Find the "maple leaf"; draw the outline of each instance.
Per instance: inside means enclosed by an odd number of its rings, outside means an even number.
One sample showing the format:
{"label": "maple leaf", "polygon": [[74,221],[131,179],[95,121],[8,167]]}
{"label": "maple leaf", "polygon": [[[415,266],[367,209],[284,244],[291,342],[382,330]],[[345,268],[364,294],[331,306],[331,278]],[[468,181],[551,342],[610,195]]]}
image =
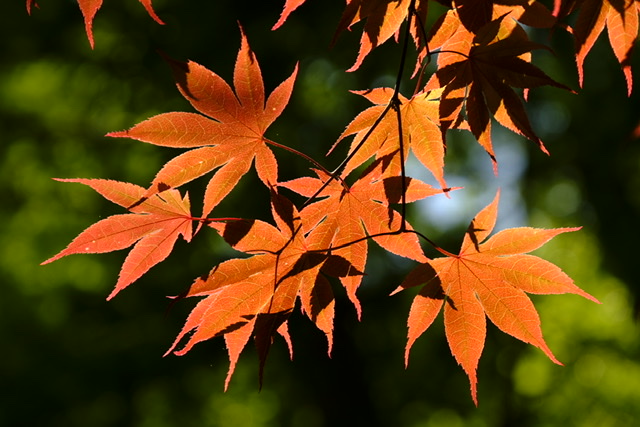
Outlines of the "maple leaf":
{"label": "maple leaf", "polygon": [[312,251],[307,239],[303,232],[302,219],[293,204],[284,197],[272,191],[272,211],[277,227],[258,220],[210,224],[235,249],[253,255],[248,258],[231,259],[218,265],[207,275],[196,280],[186,296],[204,296],[190,314],[183,328],[167,353],[173,351],[184,336],[193,331],[187,343],[175,354],[184,355],[197,343],[224,334],[230,361],[230,366],[225,384],[225,390],[228,385],[240,354],[252,335],[258,347],[261,372],[274,335],[279,332],[291,344],[285,324],[299,297],[305,314],[326,334],[331,352],[334,309],[335,303],[331,288],[327,280],[319,275],[325,263],[333,261],[321,251]]}
{"label": "maple leaf", "polygon": [[433,43],[434,47],[442,42],[441,49],[438,58],[438,68],[425,87],[425,91],[443,88],[440,98],[439,112],[441,128],[445,131],[460,122],[464,105],[469,128],[480,144],[491,157],[495,169],[497,165],[491,139],[491,116],[507,128],[537,143],[543,152],[548,153],[542,142],[532,128],[521,100],[513,88],[532,88],[548,85],[572,91],[567,87],[553,80],[541,70],[530,63],[531,50],[547,47],[530,41],[525,32],[513,19],[507,19],[508,15],[503,15],[480,28],[477,33],[471,32],[462,26],[457,26],[453,32],[444,32],[451,37],[445,40],[439,38]]}
{"label": "maple leaf", "polygon": [[[343,30],[350,30],[352,26],[362,20],[366,19],[360,43],[360,48],[356,61],[348,71],[354,71],[358,69],[367,55],[376,47],[384,43],[395,34],[396,38],[401,25],[408,17],[413,0],[347,0],[347,5],[334,36],[334,42]],[[415,6],[416,12],[420,18],[425,23],[427,11],[427,0],[415,0]],[[414,21],[411,30],[415,45],[419,46],[421,32],[419,28],[419,24]]]}
{"label": "maple leaf", "polygon": [[463,26],[468,32],[475,33],[481,28],[493,20],[505,17],[516,20],[521,23],[531,27],[542,28],[551,28],[559,24],[555,15],[543,4],[535,0],[501,0],[497,1],[487,0],[457,0],[454,5],[450,5],[452,9],[441,15],[430,28],[425,46],[419,48],[418,59],[414,75],[419,71],[421,65],[428,53],[440,48],[457,32],[459,27]]}
{"label": "maple leaf", "polygon": [[578,228],[539,229],[524,227],[503,230],[486,240],[494,228],[497,216],[499,192],[492,203],[482,210],[472,221],[465,235],[459,254],[431,260],[413,270],[395,292],[414,286],[425,284],[413,301],[408,320],[408,340],[405,353],[405,363],[408,364],[409,353],[414,341],[431,325],[444,304],[445,331],[451,352],[469,377],[472,397],[477,406],[476,371],[484,345],[486,332],[486,315],[502,331],[539,348],[554,362],[560,364],[545,342],[540,327],[540,320],[535,308],[525,292],[535,294],[553,294],[572,293],[580,295],[595,302],[599,301],[576,286],[570,278],[557,266],[536,256],[525,254],[540,247],[558,234],[578,230]]}
{"label": "maple leaf", "polygon": [[[113,298],[116,294],[139,278],[155,265],[167,258],[180,234],[188,243],[192,237],[192,220],[188,195],[182,198],[177,190],[168,190],[150,198],[130,209],[132,213],[113,215],[90,226],[75,238],[65,249],[41,264],[47,264],[70,254],[91,253],[104,253],[122,249],[134,245],[123,263],[116,286],[107,299]],[[123,207],[128,207],[141,198],[146,190],[142,187],[129,183],[99,179],[57,179],[63,182],[77,182],[89,186],[107,199]]]}
{"label": "maple leaf", "polygon": [[628,96],[630,96],[633,88],[631,65],[631,55],[632,49],[638,36],[640,2],[636,0],[583,0],[577,2],[573,1],[565,4],[556,3],[556,13],[561,16],[569,13],[579,6],[580,10],[574,29],[574,36],[576,48],[576,60],[580,85],[582,88],[584,77],[584,62],[595,42],[606,26],[611,47],[622,68],[627,84]]}
{"label": "maple leaf", "polygon": [[[331,149],[332,151],[339,142],[349,135],[356,134],[351,144],[349,154],[354,156],[346,163],[343,173],[346,175],[375,155],[379,159],[400,150],[399,137],[399,128],[397,115],[391,111],[387,113],[373,131],[369,134],[372,127],[377,121],[386,108],[387,104],[392,101],[393,89],[387,88],[378,88],[370,90],[353,92],[364,97],[376,105],[361,112],[348,126]],[[410,148],[421,163],[436,177],[442,188],[446,188],[446,183],[444,179],[444,163],[445,145],[442,132],[439,127],[438,101],[428,94],[420,93],[408,99],[399,94],[398,98],[400,103],[399,109],[401,117],[404,149],[403,162],[407,158]],[[389,170],[389,175],[400,175],[399,166],[396,165],[396,170]]]}
{"label": "maple leaf", "polygon": [[215,73],[192,61],[186,63],[170,60],[181,94],[202,114],[181,112],[164,113],[150,118],[126,131],[108,133],[112,137],[126,137],[161,146],[184,148],[198,147],[182,154],[167,162],[157,174],[143,198],[148,198],[161,191],[180,186],[218,168],[206,187],[202,217],[207,216],[211,211],[235,186],[243,175],[247,173],[254,161],[259,178],[268,187],[277,184],[278,167],[275,157],[266,143],[276,144],[264,137],[265,131],[282,112],[289,100],[297,71],[297,64],[291,76],[275,89],[265,102],[265,93],[260,67],[241,27],[242,42],[235,66],[234,75],[235,93],[227,83]]}
{"label": "maple leaf", "polygon": [[[304,207],[300,213],[307,231],[313,229],[316,236],[320,236],[324,239],[319,248],[332,248],[331,253],[347,261],[351,270],[342,268],[333,271],[333,275],[339,277],[360,318],[361,309],[356,292],[362,280],[367,258],[367,236],[392,253],[422,262],[426,260],[415,234],[399,233],[403,226],[402,216],[388,205],[400,202],[402,187],[400,177],[384,177],[381,172],[383,168],[384,159],[373,164],[369,171],[350,187],[344,183],[333,180],[316,196],[322,199]],[[330,177],[323,172],[315,170],[319,178],[304,177],[279,184],[306,197],[312,197],[325,183]],[[405,197],[407,203],[443,192],[415,179],[406,178],[405,183],[406,192]],[[411,230],[410,225],[405,222],[404,229]],[[313,239],[309,239],[310,244],[315,243]]]}
{"label": "maple leaf", "polygon": [[[79,6],[83,15],[87,37],[92,48],[94,48],[94,40],[92,28],[94,18],[97,12],[102,7],[103,0],[77,0]],[[152,0],[138,0],[144,7],[149,15],[159,24],[164,25],[164,23],[155,12],[152,6]],[[32,6],[38,6],[35,0],[26,0],[26,5],[28,13],[31,13]]]}

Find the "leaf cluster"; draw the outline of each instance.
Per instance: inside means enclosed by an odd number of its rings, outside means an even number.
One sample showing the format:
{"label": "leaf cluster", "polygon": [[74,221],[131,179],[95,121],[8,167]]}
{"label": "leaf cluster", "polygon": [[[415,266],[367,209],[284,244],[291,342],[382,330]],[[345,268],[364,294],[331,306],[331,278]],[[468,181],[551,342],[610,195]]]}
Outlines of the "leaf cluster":
{"label": "leaf cluster", "polygon": [[[449,348],[470,379],[472,399],[476,402],[477,365],[484,346],[487,317],[504,332],[541,349],[553,362],[559,363],[543,339],[539,316],[527,294],[573,293],[595,301],[556,266],[529,253],[558,235],[578,228],[540,229],[525,227],[504,230],[490,237],[498,215],[498,196],[471,221],[458,254],[447,252],[407,221],[407,204],[438,194],[456,195],[446,182],[445,169],[447,134],[453,129],[471,133],[487,153],[497,174],[498,164],[491,139],[494,121],[531,141],[548,154],[528,118],[525,107],[528,91],[544,85],[571,91],[532,63],[532,51],[549,47],[531,41],[524,26],[554,31],[569,31],[575,39],[577,71],[582,85],[584,60],[605,26],[631,92],[630,52],[637,37],[639,0],[556,0],[552,11],[536,0],[476,0],[440,1],[446,11],[427,0],[349,0],[337,25],[334,44],[343,31],[363,27],[355,63],[346,71],[355,72],[376,48],[392,38],[399,44],[396,86],[353,91],[373,104],[354,117],[328,151],[350,138],[348,154],[332,172],[288,143],[267,138],[268,129],[286,108],[293,90],[298,68],[267,96],[260,66],[243,30],[231,84],[196,62],[167,59],[180,93],[196,112],[168,112],[151,117],[127,130],[107,135],[182,150],[159,170],[148,187],[102,179],[68,179],[88,186],[129,212],[109,217],[89,227],[46,264],[70,254],[107,252],[132,247],[110,299],[169,256],[179,235],[188,242],[201,230],[213,231],[244,256],[225,260],[194,281],[184,296],[200,299],[168,352],[183,355],[199,342],[223,336],[231,360],[226,387],[245,345],[253,338],[258,350],[261,372],[274,338],[281,335],[294,355],[287,322],[296,306],[325,334],[331,354],[335,311],[334,286],[343,286],[359,317],[363,310],[356,295],[365,274],[371,240],[387,251],[418,263],[394,293],[420,285],[408,315],[407,363],[411,346],[442,310]],[[252,218],[216,218],[216,208],[253,167],[264,188],[270,194],[272,223]],[[311,166],[310,175],[281,182],[278,172],[278,150],[287,150]],[[199,216],[192,215],[185,185],[204,176],[208,179]],[[407,175],[406,162],[411,152],[440,186],[435,187]],[[79,0],[89,40],[93,47],[92,21],[102,2]],[[274,30],[284,25],[304,0],[288,0]],[[411,95],[399,93],[405,70],[413,68]],[[161,23],[149,0],[141,2],[152,18]],[[422,247],[427,244],[443,256],[430,259]],[[409,65],[409,50],[414,49],[416,62]],[[427,74],[427,65],[435,61],[436,71]],[[577,14],[573,28],[565,22]],[[304,197],[297,205],[292,193]]]}

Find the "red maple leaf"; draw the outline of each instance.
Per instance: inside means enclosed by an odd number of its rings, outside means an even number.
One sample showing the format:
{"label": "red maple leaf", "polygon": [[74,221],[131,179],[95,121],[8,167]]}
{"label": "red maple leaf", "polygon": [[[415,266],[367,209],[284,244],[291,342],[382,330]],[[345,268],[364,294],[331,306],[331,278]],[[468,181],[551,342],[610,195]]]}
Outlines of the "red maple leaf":
{"label": "red maple leaf", "polygon": [[[133,213],[113,215],[90,226],[75,238],[65,249],[41,264],[46,264],[70,254],[89,253],[104,253],[122,249],[134,245],[123,263],[116,286],[107,299],[111,299],[120,291],[145,274],[148,270],[168,257],[180,234],[188,242],[192,237],[192,220],[188,195],[182,199],[178,190],[168,190],[149,198],[129,210]],[[109,180],[95,179],[58,179],[64,182],[78,182],[89,186],[109,200],[123,207],[128,207],[140,199],[146,190],[142,187],[133,184]]]}
{"label": "red maple leaf", "polygon": [[230,366],[225,386],[227,387],[240,354],[252,335],[258,347],[262,370],[274,335],[278,333],[284,336],[291,349],[286,322],[299,297],[303,309],[310,319],[326,334],[331,352],[334,309],[334,297],[328,281],[319,274],[325,263],[336,262],[323,251],[314,251],[307,239],[319,240],[314,237],[305,237],[300,216],[293,204],[284,197],[272,192],[272,211],[277,227],[258,220],[211,224],[234,249],[253,255],[248,258],[232,259],[219,264],[206,276],[195,281],[186,296],[205,296],[191,312],[182,330],[167,353],[171,352],[188,333],[193,332],[188,341],[176,354],[181,355],[186,353],[197,343],[224,334],[230,359]]}
{"label": "red maple leaf", "polygon": [[487,239],[496,223],[499,195],[493,202],[479,213],[472,221],[465,235],[459,254],[430,260],[414,269],[396,291],[424,284],[412,304],[408,320],[408,338],[404,363],[408,363],[410,349],[414,342],[431,324],[444,304],[445,333],[453,355],[469,377],[472,397],[477,405],[476,370],[484,346],[486,331],[486,315],[502,331],[539,348],[554,362],[560,364],[544,341],[537,312],[525,292],[536,294],[552,294],[575,293],[598,303],[595,298],[578,288],[562,270],[553,264],[535,256],[524,254],[540,247],[558,234],[579,230],[577,228],[539,229],[523,227],[504,230]]}
{"label": "red maple leaf", "polygon": [[181,94],[202,114],[178,112],[160,114],[140,123],[127,131],[108,133],[113,137],[127,137],[161,146],[184,148],[200,147],[186,152],[167,162],[155,177],[150,187],[142,198],[146,198],[166,189],[178,187],[218,168],[206,187],[202,217],[206,217],[211,211],[235,186],[243,175],[247,173],[254,161],[259,178],[268,186],[277,185],[278,167],[274,154],[266,144],[276,144],[266,139],[264,133],[282,112],[289,100],[297,71],[297,65],[291,76],[275,89],[265,102],[265,93],[260,67],[241,28],[242,42],[234,70],[235,93],[222,78],[195,62],[182,63],[170,60]]}
{"label": "red maple leaf", "polygon": [[[381,246],[392,253],[422,262],[426,260],[416,235],[409,233],[399,233],[404,227],[401,215],[390,207],[390,203],[398,203],[401,199],[402,186],[400,177],[385,177],[382,172],[385,158],[373,164],[368,171],[350,187],[343,182],[333,180],[316,196],[322,199],[306,206],[300,213],[307,231],[313,230],[315,236],[323,239],[318,248],[331,248],[331,253],[347,261],[353,272],[344,269],[334,270],[333,275],[339,277],[360,317],[361,309],[356,292],[362,280],[367,258],[367,237],[370,237]],[[330,177],[324,173],[316,170],[318,178],[304,177],[279,184],[306,197],[314,196]],[[406,178],[405,183],[406,192],[405,201],[410,202],[443,192],[415,179]],[[404,228],[410,231],[410,227],[405,221]],[[310,243],[316,243],[314,239],[309,239]]]}
{"label": "red maple leaf", "polygon": [[[103,0],[77,0],[83,16],[88,39],[92,48],[94,47],[94,39],[92,29],[94,18],[97,12],[102,7]],[[145,8],[148,14],[159,24],[164,25],[164,23],[158,16],[153,9],[152,4],[152,0],[139,0]],[[30,14],[32,6],[38,6],[35,0],[26,0],[26,5],[28,13]]]}

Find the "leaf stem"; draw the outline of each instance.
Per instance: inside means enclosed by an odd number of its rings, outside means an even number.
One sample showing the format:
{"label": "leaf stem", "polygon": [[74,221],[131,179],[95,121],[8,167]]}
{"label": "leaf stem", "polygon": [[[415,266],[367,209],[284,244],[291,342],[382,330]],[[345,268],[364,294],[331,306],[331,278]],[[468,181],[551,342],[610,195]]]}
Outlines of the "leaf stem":
{"label": "leaf stem", "polygon": [[188,219],[195,221],[197,221],[203,223],[221,222],[242,221],[247,221],[247,219],[243,218],[235,218],[231,217],[227,218],[208,218],[192,217],[188,217]]}
{"label": "leaf stem", "polygon": [[[362,147],[382,121],[390,109],[400,104],[399,94],[400,86],[404,72],[408,47],[408,40],[412,19],[415,14],[415,0],[411,0],[409,7],[409,16],[407,26],[405,30],[404,41],[393,95],[387,105],[359,143],[352,151],[339,165],[330,175],[329,179],[310,197],[306,200],[302,207],[306,206],[312,201],[335,179],[337,179],[340,172],[346,165],[357,153]],[[403,197],[403,213],[405,208],[405,194],[404,171],[403,158],[401,158]],[[404,213],[403,215],[403,223],[404,221]]]}
{"label": "leaf stem", "polygon": [[283,149],[299,156],[303,158],[311,163],[319,169],[326,173],[327,175],[331,175],[331,172],[326,169],[325,167],[320,164],[314,159],[307,155],[295,149],[281,144],[276,142],[269,139],[264,139],[264,142],[278,148]]}
{"label": "leaf stem", "polygon": [[396,81],[393,95],[389,104],[395,110],[398,124],[398,138],[400,154],[401,182],[401,223],[400,230],[404,231],[406,227],[405,225],[406,215],[406,175],[405,164],[404,143],[402,123],[401,104],[399,93],[405,66],[408,47],[408,43],[412,21],[415,16],[415,0],[412,0],[409,6],[409,15],[407,25],[405,29],[403,44],[398,73],[396,77]]}
{"label": "leaf stem", "polygon": [[423,234],[417,231],[413,230],[406,230],[406,232],[409,232],[417,235],[417,236],[422,238],[428,243],[436,250],[442,254],[446,256],[453,257],[457,258],[459,256],[449,252],[435,244],[434,242]]}
{"label": "leaf stem", "polygon": [[378,237],[396,235],[406,233],[412,233],[422,238],[426,241],[436,250],[445,256],[457,258],[458,256],[438,246],[430,239],[423,234],[417,231],[408,229],[403,230],[401,229],[396,231],[384,232],[365,236],[352,241],[325,249],[318,249],[308,250],[307,253],[329,253],[334,250],[337,250],[348,247],[357,243]]}
{"label": "leaf stem", "polygon": [[340,172],[346,165],[357,153],[364,144],[392,107],[391,101],[390,101],[380,115],[373,124],[360,142],[355,148],[339,165],[334,171],[329,173],[329,179],[323,183],[323,185],[311,196],[306,200],[302,207],[304,207],[312,201],[335,179],[337,179]]}
{"label": "leaf stem", "polygon": [[470,58],[469,55],[466,54],[461,52],[456,51],[444,50],[434,50],[436,51],[431,51],[430,50],[429,55],[436,55],[442,53],[446,53],[457,54],[464,57],[464,58],[468,59]]}

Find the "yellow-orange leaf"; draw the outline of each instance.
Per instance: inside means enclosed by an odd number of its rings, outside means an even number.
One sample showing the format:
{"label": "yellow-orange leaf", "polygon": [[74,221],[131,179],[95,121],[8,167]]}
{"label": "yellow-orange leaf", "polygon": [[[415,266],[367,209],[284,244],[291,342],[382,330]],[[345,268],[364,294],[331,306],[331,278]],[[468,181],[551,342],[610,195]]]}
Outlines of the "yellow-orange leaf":
{"label": "yellow-orange leaf", "polygon": [[[46,264],[68,255],[82,253],[104,253],[122,249],[134,245],[124,262],[115,288],[107,299],[113,298],[116,294],[139,278],[155,265],[167,258],[180,234],[188,242],[192,238],[192,220],[188,195],[182,198],[177,190],[169,190],[155,195],[130,209],[132,213],[113,215],[90,226],[79,235],[63,250],[42,263]],[[145,189],[136,185],[117,181],[94,179],[60,179],[65,182],[78,182],[89,186],[109,200],[124,207],[128,207],[140,199]]]}
{"label": "yellow-orange leaf", "polygon": [[192,332],[186,344],[176,354],[183,355],[199,342],[221,335],[225,337],[230,363],[225,387],[229,382],[239,356],[252,335],[259,351],[261,372],[274,336],[281,333],[290,345],[290,340],[285,324],[299,296],[304,312],[327,336],[329,352],[332,346],[334,306],[334,297],[327,281],[319,275],[327,263],[335,262],[322,251],[314,252],[309,249],[313,234],[305,236],[302,218],[290,201],[272,191],[272,208],[277,227],[262,221],[240,221],[220,222],[211,224],[227,242],[236,249],[254,256],[228,260],[218,265],[207,275],[196,280],[186,296],[205,297],[196,305],[168,353],[172,351],[186,335]]}
{"label": "yellow-orange leaf", "polygon": [[[396,113],[392,110],[388,111],[382,120],[370,134],[371,128],[391,101],[393,93],[393,88],[377,88],[372,90],[355,92],[375,104],[358,115],[347,127],[333,147],[349,135],[355,135],[350,148],[350,152],[353,156],[345,167],[343,172],[346,176],[373,156],[377,159],[400,152],[398,119]],[[404,152],[402,157],[405,161],[411,149],[420,162],[431,172],[443,188],[447,186],[444,177],[444,165],[445,143],[439,125],[438,107],[439,103],[429,94],[419,93],[408,99],[399,94]],[[390,175],[400,175],[399,161],[395,161],[395,168],[391,168],[386,172]]]}
{"label": "yellow-orange leaf", "polygon": [[[318,196],[321,200],[311,203],[300,212],[308,231],[313,230],[314,239],[308,239],[309,247],[334,248],[331,252],[347,261],[353,271],[333,274],[339,277],[359,315],[361,311],[356,292],[361,283],[368,253],[367,236],[392,253],[422,262],[426,260],[416,235],[411,233],[401,233],[403,222],[400,214],[388,205],[398,203],[401,196],[401,178],[385,178],[380,176],[383,162],[378,161],[372,168],[350,187],[335,180],[330,183]],[[312,195],[320,189],[329,177],[317,170],[318,179],[309,177],[292,180],[279,184],[307,197]],[[415,201],[441,192],[418,180],[406,178],[406,202]],[[404,222],[405,230],[411,230],[410,225]]]}
{"label": "yellow-orange leaf", "polygon": [[413,301],[408,320],[408,340],[404,357],[407,364],[411,347],[417,338],[431,325],[443,305],[446,336],[453,355],[469,377],[472,397],[477,405],[477,366],[484,346],[486,331],[486,316],[502,331],[539,348],[554,362],[560,364],[544,341],[537,312],[526,293],[541,294],[575,293],[596,302],[596,299],[576,286],[570,278],[556,266],[535,256],[523,254],[538,248],[558,234],[579,230],[575,228],[546,229],[520,228],[504,230],[487,239],[495,224],[499,197],[497,195],[493,202],[480,212],[472,221],[467,231],[459,254],[431,260],[413,270],[396,291],[415,286],[424,285]]}
{"label": "yellow-orange leaf", "polygon": [[235,65],[233,81],[236,92],[218,75],[194,62],[183,63],[168,59],[175,75],[180,92],[201,114],[176,112],[160,114],[140,123],[127,131],[108,133],[112,137],[126,137],[157,145],[192,149],[167,162],[157,174],[142,199],[147,198],[161,191],[180,186],[212,171],[216,171],[206,187],[202,217],[206,217],[231,191],[254,163],[259,177],[265,185],[270,186],[277,184],[278,174],[277,162],[264,136],[267,129],[282,112],[289,101],[297,71],[297,66],[292,74],[266,98],[261,72],[258,62],[250,48],[245,35],[241,30],[242,41]]}

